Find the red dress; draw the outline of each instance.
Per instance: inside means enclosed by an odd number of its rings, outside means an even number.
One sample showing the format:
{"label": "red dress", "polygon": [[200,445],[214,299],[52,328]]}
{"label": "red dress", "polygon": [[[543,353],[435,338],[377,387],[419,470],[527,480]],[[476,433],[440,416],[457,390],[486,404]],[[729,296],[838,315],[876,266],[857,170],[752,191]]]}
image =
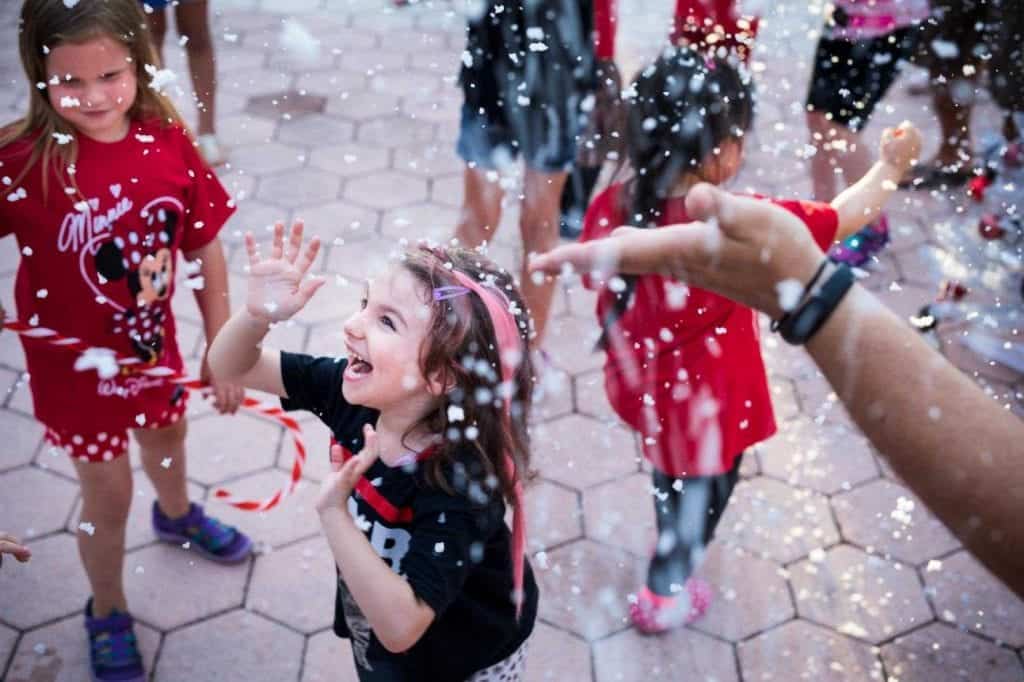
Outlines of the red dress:
{"label": "red dress", "polygon": [[[88,344],[177,371],[183,368],[171,309],[177,253],[196,250],[214,240],[235,206],[219,181],[202,160],[183,129],[154,122],[133,123],[127,136],[119,142],[103,143],[79,134],[74,177],[82,194],[67,194],[55,168],[51,167],[44,197],[41,164],[36,163],[8,196],[0,200],[0,237],[15,234],[21,254],[15,288],[18,319],[80,339]],[[158,380],[125,374],[102,380],[95,369],[74,369],[77,354],[22,335],[36,417],[54,432],[73,439],[78,446],[92,434],[105,434],[89,449],[89,459],[110,459],[121,453],[124,429],[156,425],[173,411],[174,386]],[[0,150],[1,173],[15,181],[28,161],[32,140],[21,140]]]}
{"label": "red dress", "polygon": [[[756,311],[711,292],[651,274],[638,279],[632,303],[615,325],[605,364],[605,388],[612,407],[623,420],[641,434],[644,454],[659,471],[674,477],[708,476],[727,472],[744,449],[773,435],[776,429],[764,364],[761,356]],[[584,219],[583,241],[601,238],[625,223],[618,199],[622,185],[612,185],[594,199]],[[822,250],[832,243],[839,224],[836,212],[828,204],[775,199],[771,200],[795,214],[807,225]],[[682,198],[670,198],[665,207],[661,225],[689,222]],[[602,324],[615,299],[615,293],[602,287],[596,306],[597,319]]]}

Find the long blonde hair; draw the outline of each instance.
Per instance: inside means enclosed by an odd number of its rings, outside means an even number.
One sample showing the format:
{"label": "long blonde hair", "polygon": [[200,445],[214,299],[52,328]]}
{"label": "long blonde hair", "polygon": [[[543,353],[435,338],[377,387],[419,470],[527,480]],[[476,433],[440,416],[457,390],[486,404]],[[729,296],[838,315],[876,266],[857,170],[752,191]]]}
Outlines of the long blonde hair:
{"label": "long blonde hair", "polygon": [[[73,174],[66,172],[77,159],[78,148],[73,130],[53,108],[44,89],[37,85],[47,83],[46,58],[47,51],[62,43],[81,43],[97,37],[108,37],[122,44],[129,51],[137,82],[134,104],[127,114],[133,120],[158,119],[165,125],[177,124],[187,131],[180,115],[166,96],[148,86],[147,65],[159,66],[158,54],[153,44],[146,20],[138,0],[81,0],[70,9],[63,0],[25,0],[22,7],[19,28],[19,49],[21,62],[29,84],[29,109],[25,116],[0,129],[0,150],[15,141],[35,136],[29,161],[3,194],[12,191],[37,162],[41,162],[43,189],[45,197],[50,165],[56,160],[59,164],[56,169],[66,188],[68,182],[77,189]],[[65,145],[56,143],[55,133],[71,136],[71,141]]]}

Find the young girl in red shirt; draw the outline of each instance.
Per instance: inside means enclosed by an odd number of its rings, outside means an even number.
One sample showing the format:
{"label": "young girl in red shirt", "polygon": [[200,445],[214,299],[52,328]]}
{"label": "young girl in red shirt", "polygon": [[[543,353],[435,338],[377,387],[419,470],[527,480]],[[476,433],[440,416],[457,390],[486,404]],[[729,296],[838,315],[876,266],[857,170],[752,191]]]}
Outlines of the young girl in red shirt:
{"label": "young girl in red shirt", "polygon": [[[756,316],[753,310],[710,292],[654,275],[637,278],[611,278],[602,288],[595,310],[604,329],[605,388],[616,413],[642,436],[643,452],[653,466],[658,540],[649,567],[647,580],[631,607],[631,620],[642,633],[660,632],[698,618],[710,604],[711,588],[692,576],[736,483],[743,450],[772,436],[776,428],[759,341]],[[749,77],[735,65],[735,58],[710,57],[689,48],[670,48],[640,73],[633,86],[627,122],[628,163],[636,172],[627,182],[612,185],[596,197],[585,216],[583,241],[602,238],[621,225],[652,227],[689,222],[684,203],[687,190],[698,182],[725,183],[739,170],[745,132],[751,127],[754,102]],[[917,133],[907,124],[897,132],[887,131],[880,161],[864,178],[829,204],[771,199],[802,219],[822,249],[872,220],[916,152]]]}
{"label": "young girl in red shirt", "polygon": [[[21,254],[15,289],[18,319],[82,341],[97,351],[81,355],[22,335],[36,418],[46,426],[46,441],[71,455],[83,490],[79,550],[93,592],[85,607],[93,680],[145,680],[122,583],[126,523],[132,496],[132,475],[127,450],[129,429],[139,444],[142,464],[157,491],[151,521],[159,539],[188,547],[218,562],[242,561],[251,553],[249,537],[207,516],[187,498],[184,455],[186,397],[174,384],[132,369],[159,367],[177,373],[183,369],[170,302],[175,286],[174,271],[180,251],[199,266],[194,288],[209,341],[229,316],[224,253],[217,234],[235,209],[225,190],[200,157],[177,112],[158,90],[157,60],[137,0],[81,0],[73,6],[61,0],[26,0],[21,12],[20,51],[30,90],[28,114],[0,131],[0,157],[5,184],[0,202],[0,237],[14,234]],[[221,412],[234,412],[243,396],[239,386],[214,383],[215,403]],[[135,366],[119,367],[112,362],[114,353],[137,359]],[[210,377],[204,359],[202,376]]]}

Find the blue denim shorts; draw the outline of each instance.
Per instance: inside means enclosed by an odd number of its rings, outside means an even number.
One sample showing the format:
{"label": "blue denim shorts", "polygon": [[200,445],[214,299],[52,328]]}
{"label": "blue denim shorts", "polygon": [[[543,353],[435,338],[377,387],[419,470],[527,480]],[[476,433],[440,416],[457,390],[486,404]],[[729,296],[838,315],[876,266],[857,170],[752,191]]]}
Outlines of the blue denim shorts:
{"label": "blue denim shorts", "polygon": [[532,106],[515,104],[510,106],[506,103],[501,116],[496,116],[485,111],[475,111],[464,103],[461,113],[460,130],[456,148],[459,156],[468,163],[484,169],[495,169],[511,163],[520,155],[528,168],[544,173],[557,173],[571,171],[576,155],[576,143],[581,127],[578,104],[571,103],[558,107]]}

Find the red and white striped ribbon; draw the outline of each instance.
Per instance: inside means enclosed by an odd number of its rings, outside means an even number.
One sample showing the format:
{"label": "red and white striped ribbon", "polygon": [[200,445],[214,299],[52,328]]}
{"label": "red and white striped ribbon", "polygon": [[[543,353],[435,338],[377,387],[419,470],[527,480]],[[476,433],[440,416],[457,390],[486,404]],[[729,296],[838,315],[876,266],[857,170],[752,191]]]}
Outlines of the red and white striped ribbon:
{"label": "red and white striped ribbon", "polygon": [[[294,444],[294,456],[288,482],[272,495],[261,500],[239,498],[223,488],[215,489],[213,493],[215,498],[236,508],[247,511],[265,511],[273,508],[294,491],[301,477],[307,455],[301,427],[298,422],[278,406],[264,403],[250,397],[245,397],[240,408],[274,421],[288,430]],[[126,372],[159,378],[192,390],[209,391],[208,384],[166,367],[148,366],[139,359],[114,353],[115,363]],[[3,321],[3,327],[22,336],[42,341],[54,346],[74,351],[80,354],[96,349],[77,338],[65,336],[52,329],[27,324],[19,320],[9,318]]]}

